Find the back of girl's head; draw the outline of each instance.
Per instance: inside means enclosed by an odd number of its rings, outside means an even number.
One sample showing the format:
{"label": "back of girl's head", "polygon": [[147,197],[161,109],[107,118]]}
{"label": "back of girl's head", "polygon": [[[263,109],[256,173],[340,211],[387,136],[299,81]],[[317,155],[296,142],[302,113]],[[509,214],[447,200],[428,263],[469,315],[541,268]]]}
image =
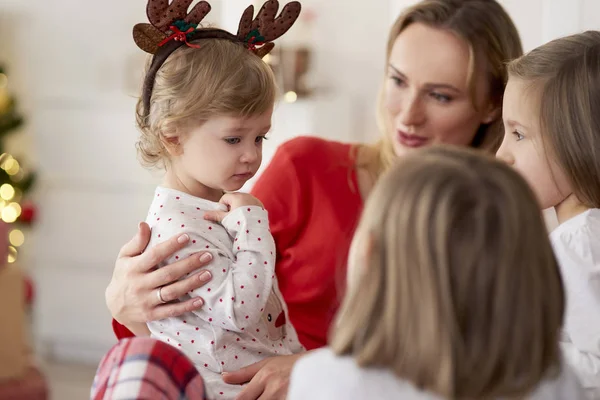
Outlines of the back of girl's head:
{"label": "back of girl's head", "polygon": [[547,153],[559,163],[570,182],[572,189],[579,200],[589,207],[600,207],[600,32],[594,30],[550,41],[509,64],[509,77],[531,82],[531,88],[536,91],[540,101],[540,127]]}
{"label": "back of girl's head", "polygon": [[150,114],[145,116],[142,98],[137,103],[137,124],[142,133],[137,145],[142,163],[148,167],[164,165],[168,160],[168,154],[163,144],[162,136],[183,133],[191,127],[196,127],[214,116],[250,116],[259,115],[269,110],[274,104],[277,90],[274,76],[269,66],[259,57],[238,43],[223,39],[205,39],[193,42],[201,47],[199,49],[183,46],[171,54],[158,71],[152,92]]}
{"label": "back of girl's head", "polygon": [[331,346],[336,353],[352,355],[360,365],[388,368],[418,386],[449,398],[485,398],[523,395],[532,389],[547,375],[557,370],[559,355],[557,344],[564,308],[564,297],[561,279],[538,205],[532,192],[520,176],[508,166],[471,150],[446,147],[433,147],[409,155],[382,177],[369,197],[352,245],[349,260],[348,290],[332,335]]}
{"label": "back of girl's head", "polygon": [[[396,39],[407,27],[414,23],[421,23],[431,27],[449,31],[466,42],[470,51],[469,84],[470,95],[474,103],[476,75],[478,71],[484,71],[487,76],[487,83],[489,87],[488,97],[501,108],[502,96],[507,78],[506,63],[523,54],[521,41],[517,30],[509,15],[496,0],[422,0],[404,11],[395,22],[389,34],[387,48],[386,67]],[[481,126],[475,135],[472,146],[486,150],[492,153],[496,151],[502,139],[501,117],[491,123]],[[380,145],[381,170],[392,164],[395,158],[389,135],[385,135]],[[386,130],[383,114],[383,92],[379,100],[379,122],[382,130]]]}

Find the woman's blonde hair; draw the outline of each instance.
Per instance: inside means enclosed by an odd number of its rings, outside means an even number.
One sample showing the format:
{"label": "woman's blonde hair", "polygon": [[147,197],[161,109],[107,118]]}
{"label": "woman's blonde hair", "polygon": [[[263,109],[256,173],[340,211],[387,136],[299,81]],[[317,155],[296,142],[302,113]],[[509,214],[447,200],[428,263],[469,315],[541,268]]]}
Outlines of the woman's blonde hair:
{"label": "woman's blonde hair", "polygon": [[540,109],[540,127],[547,154],[556,160],[568,179],[575,195],[587,207],[600,208],[600,31],[588,31],[583,33],[561,38],[542,45],[508,65],[509,76],[531,83],[531,88],[538,94]]}
{"label": "woman's blonde hair", "polygon": [[369,198],[354,238],[349,257],[348,290],[333,328],[330,344],[336,354],[353,356],[360,366],[386,368],[420,388],[454,399],[466,399],[521,396],[534,389],[542,379],[559,370],[558,338],[564,311],[564,293],[560,275],[535,195],[521,177],[507,165],[468,148],[433,147],[408,155],[380,179]]}
{"label": "woman's blonde hair", "polygon": [[273,106],[278,92],[272,70],[262,59],[241,45],[225,39],[204,39],[193,42],[200,45],[199,49],[183,46],[171,54],[158,71],[152,92],[150,111],[148,117],[144,113],[144,107],[142,99],[138,101],[136,114],[137,124],[142,134],[137,144],[139,157],[146,167],[163,166],[168,162],[168,155],[163,140],[165,135],[171,135],[184,132],[188,127],[200,124],[212,117],[222,115],[247,116],[263,114]]}
{"label": "woman's blonde hair", "polygon": [[[475,78],[478,71],[484,70],[488,75],[490,98],[501,107],[504,89],[507,79],[506,62],[521,56],[523,52],[519,34],[512,20],[500,4],[493,0],[423,0],[403,12],[395,22],[390,32],[387,45],[386,68],[389,63],[389,58],[397,37],[412,23],[421,23],[431,27],[446,30],[453,33],[468,44],[470,55],[468,77],[470,94],[474,102],[475,86]],[[376,177],[386,170],[396,158],[388,125],[385,121],[383,100],[384,94],[383,85],[379,95],[378,108],[378,121],[382,137],[375,146],[368,151],[367,167]],[[490,124],[481,125],[475,135],[471,146],[495,153],[500,144],[502,136],[501,117]]]}

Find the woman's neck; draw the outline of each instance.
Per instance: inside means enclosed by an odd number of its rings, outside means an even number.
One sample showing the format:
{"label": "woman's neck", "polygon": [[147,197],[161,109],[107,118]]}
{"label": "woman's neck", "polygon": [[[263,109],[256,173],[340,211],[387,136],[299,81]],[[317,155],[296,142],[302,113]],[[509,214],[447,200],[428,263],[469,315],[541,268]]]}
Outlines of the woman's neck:
{"label": "woman's neck", "polygon": [[355,163],[357,180],[361,197],[365,202],[375,184],[377,177],[376,171],[377,167],[376,162],[376,152],[369,145],[356,145],[356,154]]}
{"label": "woman's neck", "polygon": [[193,179],[177,173],[174,168],[169,168],[168,167],[162,182],[162,186],[171,189],[183,192],[191,195],[200,198],[215,202],[218,202],[223,195],[223,191],[219,189],[213,189]]}
{"label": "woman's neck", "polygon": [[558,223],[561,224],[570,219],[590,209],[590,208],[581,203],[581,201],[573,194],[569,194],[562,202],[555,206],[556,216],[557,214]]}

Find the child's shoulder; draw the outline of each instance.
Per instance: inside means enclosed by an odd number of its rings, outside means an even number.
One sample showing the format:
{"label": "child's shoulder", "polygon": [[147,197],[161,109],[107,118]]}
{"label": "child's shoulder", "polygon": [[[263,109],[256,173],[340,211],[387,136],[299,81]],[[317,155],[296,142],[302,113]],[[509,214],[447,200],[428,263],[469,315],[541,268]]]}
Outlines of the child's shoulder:
{"label": "child's shoulder", "polygon": [[330,348],[326,347],[320,349],[314,350],[300,358],[296,363],[294,369],[294,373],[301,375],[310,380],[314,379],[325,374],[327,375],[329,371],[336,371],[331,373],[336,375],[341,374],[347,376],[355,375],[356,365],[354,361],[351,357],[336,355]]}
{"label": "child's shoulder", "polygon": [[537,389],[533,392],[529,398],[532,400],[561,400],[565,399],[574,400],[584,400],[587,398],[578,378],[572,368],[564,362],[562,362],[556,375],[552,375],[539,383]]}
{"label": "child's shoulder", "polygon": [[185,231],[185,227],[200,227],[212,225],[211,222],[204,220],[204,212],[211,210],[227,210],[224,205],[193,196],[189,194],[172,189],[158,186],[155,191],[153,200],[148,212],[147,222],[153,228],[157,227],[164,228],[168,228],[175,231]]}
{"label": "child's shoulder", "polygon": [[586,211],[562,223],[551,232],[550,237],[553,242],[563,242],[567,243],[576,240],[588,238],[597,240],[600,246],[600,209],[594,208]]}
{"label": "child's shoulder", "polygon": [[591,209],[564,222],[551,232],[550,239],[555,252],[560,261],[564,262],[565,259],[576,259],[580,261],[587,261],[600,266],[600,209]]}
{"label": "child's shoulder", "polygon": [[379,368],[366,368],[359,366],[353,357],[345,355],[341,356],[336,354],[329,348],[314,350],[297,361],[292,373],[290,387],[290,392],[295,394],[291,399],[300,399],[304,398],[323,399],[339,398],[350,399],[363,399],[367,398],[377,400],[395,398],[427,400],[439,400],[437,396],[421,391],[406,381],[399,378],[390,370]]}
{"label": "child's shoulder", "polygon": [[159,186],[155,190],[153,201],[150,209],[155,209],[155,212],[162,212],[174,210],[179,210],[181,215],[186,215],[186,212],[195,211],[202,212],[212,210],[226,210],[225,206],[219,203],[200,198],[177,190]]}

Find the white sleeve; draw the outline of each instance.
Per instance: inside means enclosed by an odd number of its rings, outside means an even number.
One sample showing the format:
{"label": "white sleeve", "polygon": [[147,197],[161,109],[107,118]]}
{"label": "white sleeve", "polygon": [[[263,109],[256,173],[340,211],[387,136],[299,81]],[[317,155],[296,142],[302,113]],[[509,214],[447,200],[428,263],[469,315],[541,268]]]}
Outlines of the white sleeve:
{"label": "white sleeve", "polygon": [[245,207],[234,209],[221,223],[231,237],[226,239],[228,247],[233,240],[233,249],[224,250],[223,241],[219,241],[211,232],[217,229],[223,230],[217,224],[198,218],[192,220],[188,219],[179,225],[190,237],[190,244],[168,262],[172,262],[202,251],[210,251],[214,258],[209,265],[191,274],[195,274],[207,270],[211,272],[212,278],[206,285],[193,291],[192,295],[201,297],[204,301],[202,308],[193,312],[197,316],[215,326],[231,331],[240,332],[256,325],[259,321],[273,285],[275,261],[275,244],[269,230],[268,213],[260,207]]}
{"label": "white sleeve", "polygon": [[552,242],[561,268],[566,294],[567,305],[566,309],[564,328],[570,340],[561,342],[561,346],[566,360],[574,369],[585,388],[595,387],[600,389],[600,264],[593,257],[594,252],[589,249],[590,244],[586,237],[577,235],[570,244],[559,239]]}
{"label": "white sleeve", "polygon": [[261,318],[273,284],[275,261],[275,244],[269,230],[269,224],[267,212],[260,207],[244,206],[234,210],[222,221],[222,225],[233,239],[233,259],[227,258],[222,255],[216,255],[211,269],[214,271],[212,280],[208,285],[194,291],[194,295],[202,296],[206,304],[195,313],[201,318],[221,328],[236,331],[244,331],[250,327],[255,326]]}
{"label": "white sleeve", "polygon": [[594,388],[600,388],[600,357],[590,352],[583,351],[578,348],[575,343],[567,342],[561,342],[560,344],[562,352],[566,362],[571,366],[572,366],[577,375],[582,386],[587,389]]}

